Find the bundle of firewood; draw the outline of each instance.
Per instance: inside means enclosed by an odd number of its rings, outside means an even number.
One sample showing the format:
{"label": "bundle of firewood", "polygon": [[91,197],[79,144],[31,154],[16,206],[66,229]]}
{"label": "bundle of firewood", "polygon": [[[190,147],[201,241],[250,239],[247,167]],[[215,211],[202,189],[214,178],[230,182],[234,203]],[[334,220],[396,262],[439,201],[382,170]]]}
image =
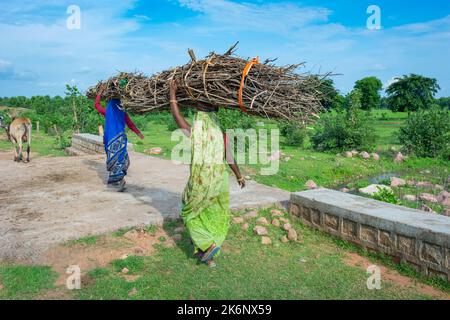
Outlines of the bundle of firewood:
{"label": "bundle of firewood", "polygon": [[204,59],[197,60],[193,51],[188,50],[192,60],[188,64],[165,71],[150,77],[145,76],[140,73],[121,73],[116,76],[89,89],[87,94],[88,98],[94,98],[102,85],[106,86],[102,98],[106,100],[114,98],[121,99],[122,105],[129,111],[140,114],[169,108],[170,104],[169,95],[170,88],[169,83],[172,78],[178,82],[178,88],[177,98],[180,106],[194,107],[200,102],[207,105],[241,110],[251,114],[256,115],[305,122],[317,116],[322,109],[320,101],[322,98],[321,85],[324,77],[307,73],[300,74],[295,71],[300,67],[304,67],[304,63],[282,67],[274,66],[270,60],[260,63],[255,59],[251,60],[243,59],[233,55],[236,44],[223,55],[212,53]]}

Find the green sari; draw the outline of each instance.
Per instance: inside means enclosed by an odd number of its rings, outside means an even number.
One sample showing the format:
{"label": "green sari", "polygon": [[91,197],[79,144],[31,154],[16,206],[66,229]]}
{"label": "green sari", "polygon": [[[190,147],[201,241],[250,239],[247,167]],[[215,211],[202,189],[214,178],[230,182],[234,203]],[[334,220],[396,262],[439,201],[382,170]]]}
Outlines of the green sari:
{"label": "green sari", "polygon": [[228,232],[230,222],[229,211],[229,195],[228,174],[225,161],[225,147],[223,134],[218,123],[216,114],[199,111],[196,115],[191,134],[191,160],[190,177],[182,198],[182,217],[197,250],[207,251],[211,245],[222,246]]}

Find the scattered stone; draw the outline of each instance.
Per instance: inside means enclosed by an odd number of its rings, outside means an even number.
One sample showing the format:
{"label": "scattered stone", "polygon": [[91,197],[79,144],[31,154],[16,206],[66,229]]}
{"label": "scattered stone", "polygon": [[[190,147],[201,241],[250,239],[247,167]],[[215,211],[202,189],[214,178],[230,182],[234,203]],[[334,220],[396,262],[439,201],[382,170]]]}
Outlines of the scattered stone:
{"label": "scattered stone", "polygon": [[283,225],[283,230],[288,231],[292,229],[292,225],[289,223],[287,223]]}
{"label": "scattered stone", "polygon": [[129,297],[135,296],[138,292],[136,288],[133,288],[128,294]]}
{"label": "scattered stone", "polygon": [[305,263],[308,261],[306,259],[302,258],[298,261],[301,263]]}
{"label": "scattered stone", "polygon": [[368,160],[370,159],[370,155],[369,153],[364,151],[365,152],[361,152],[360,154],[361,158],[365,159],[363,160]]}
{"label": "scattered stone", "polygon": [[272,243],[271,239],[269,237],[265,236],[264,235],[261,239],[262,246],[263,245],[271,245]]}
{"label": "scattered stone", "polygon": [[438,190],[442,190],[440,191],[444,190],[444,187],[442,185],[436,184],[434,187],[434,189]]}
{"label": "scattered stone", "polygon": [[292,228],[288,231],[288,239],[291,241],[296,241],[298,240],[298,236],[296,231]]}
{"label": "scattered stone", "polygon": [[139,238],[139,232],[136,230],[132,230],[127,232],[122,236],[125,238],[129,240],[135,240]]}
{"label": "scattered stone", "polygon": [[412,180],[407,180],[407,185],[410,186],[416,186],[416,181]]}
{"label": "scattered stone", "polygon": [[420,210],[425,212],[430,213],[436,214],[437,213],[428,206],[424,204],[423,203],[419,209]]}
{"label": "scattered stone", "polygon": [[244,218],[242,217],[233,217],[232,220],[233,223],[236,224],[240,224],[244,222]]}
{"label": "scattered stone", "polygon": [[268,234],[268,232],[266,228],[261,226],[256,226],[253,230],[256,235],[263,236],[267,236]]}
{"label": "scattered stone", "polygon": [[183,226],[179,227],[178,227],[174,229],[174,233],[184,233],[185,231],[185,227]]}
{"label": "scattered stone", "polygon": [[244,178],[246,178],[244,179],[249,181],[252,180],[251,176],[245,176]]}
{"label": "scattered stone", "polygon": [[398,152],[395,157],[394,159],[394,163],[395,162],[399,163],[404,161],[405,159],[405,158],[401,152]]}
{"label": "scattered stone", "polygon": [[183,238],[181,234],[176,234],[172,236],[173,241],[178,242],[180,242],[182,239]]}
{"label": "scattered stone", "polygon": [[380,160],[380,158],[379,154],[375,153],[372,153],[371,155],[373,159],[373,160],[378,161]]}
{"label": "scattered stone", "polygon": [[376,184],[375,184],[368,186],[369,187],[359,189],[359,192],[364,194],[372,196],[376,194],[381,190],[379,189],[393,190],[388,186]]}
{"label": "scattered stone", "polygon": [[158,155],[162,153],[162,149],[160,148],[150,148],[152,149],[148,150],[148,153],[152,155]]}
{"label": "scattered stone", "polygon": [[397,148],[393,146],[391,146],[390,151],[394,153],[397,152]]}
{"label": "scattered stone", "polygon": [[279,240],[283,243],[288,243],[289,241],[290,240],[286,237],[288,236],[284,236]]}
{"label": "scattered stone", "polygon": [[344,153],[344,156],[347,158],[352,158],[353,157],[353,153],[349,151],[348,151]]}
{"label": "scattered stone", "polygon": [[316,183],[312,180],[308,180],[305,184],[305,187],[310,190],[317,189],[318,187]]}
{"label": "scattered stone", "polygon": [[340,192],[347,193],[351,192],[349,191],[351,190],[347,188],[344,188],[340,189]]}
{"label": "scattered stone", "polygon": [[272,225],[275,227],[279,228],[281,224],[280,221],[281,220],[275,219],[272,221]]}
{"label": "scattered stone", "polygon": [[265,226],[270,225],[269,221],[264,217],[259,218],[256,222],[256,224],[260,225],[264,225]]}
{"label": "scattered stone", "polygon": [[256,211],[251,211],[243,215],[243,217],[245,220],[252,219],[256,218],[258,216],[258,212]]}
{"label": "scattered stone", "polygon": [[394,177],[393,177],[390,179],[391,183],[391,187],[399,187],[404,186],[406,185],[406,181],[400,178]]}
{"label": "scattered stone", "polygon": [[355,156],[359,155],[359,152],[355,150],[352,150],[351,152],[353,156]]}
{"label": "scattered stone", "polygon": [[247,231],[249,229],[249,225],[250,224],[246,223],[244,224],[243,224],[241,228],[243,229],[241,230]]}
{"label": "scattered stone", "polygon": [[290,223],[289,219],[281,217],[277,219],[281,221],[279,222],[286,223]]}
{"label": "scattered stone", "polygon": [[129,273],[129,269],[127,268],[123,268],[121,272],[121,273],[125,274]]}
{"label": "scattered stone", "polygon": [[441,192],[437,198],[438,200],[442,205],[450,207],[450,193],[444,190],[444,191]]}
{"label": "scattered stone", "polygon": [[276,209],[272,210],[271,211],[271,215],[274,217],[280,217],[284,215],[285,214],[281,211]]}
{"label": "scattered stone", "polygon": [[404,194],[403,199],[408,201],[415,202],[417,201],[417,196],[413,195],[405,195]]}
{"label": "scattered stone", "polygon": [[129,255],[126,254],[122,255],[120,259],[123,260],[125,260],[129,257],[127,256]]}
{"label": "scattered stone", "polygon": [[417,182],[416,185],[418,187],[431,188],[435,187],[433,186],[435,185],[429,182],[423,181],[419,181],[421,182]]}
{"label": "scattered stone", "polygon": [[444,216],[450,217],[450,209],[444,209],[442,213]]}
{"label": "scattered stone", "polygon": [[420,193],[419,199],[423,201],[434,203],[438,203],[439,202],[436,196],[431,194],[426,193],[422,193],[421,195]]}

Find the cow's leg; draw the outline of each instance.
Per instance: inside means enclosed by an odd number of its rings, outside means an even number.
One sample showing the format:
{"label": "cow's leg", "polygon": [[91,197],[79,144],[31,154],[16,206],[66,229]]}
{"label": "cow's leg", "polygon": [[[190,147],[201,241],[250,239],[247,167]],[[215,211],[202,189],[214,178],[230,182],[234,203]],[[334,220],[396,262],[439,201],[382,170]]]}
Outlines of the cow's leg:
{"label": "cow's leg", "polygon": [[27,156],[26,161],[27,163],[30,162],[30,154],[31,148],[29,142],[27,145]]}
{"label": "cow's leg", "polygon": [[32,129],[30,124],[28,127],[27,125],[27,157],[26,162],[30,162],[30,158],[31,144],[31,137]]}
{"label": "cow's leg", "polygon": [[19,139],[18,146],[18,160],[19,162],[23,160],[23,154],[22,156],[23,148],[23,144],[22,139]]}
{"label": "cow's leg", "polygon": [[18,156],[16,143],[17,142],[13,141],[12,142],[14,153],[14,161],[17,162],[19,161],[19,157]]}

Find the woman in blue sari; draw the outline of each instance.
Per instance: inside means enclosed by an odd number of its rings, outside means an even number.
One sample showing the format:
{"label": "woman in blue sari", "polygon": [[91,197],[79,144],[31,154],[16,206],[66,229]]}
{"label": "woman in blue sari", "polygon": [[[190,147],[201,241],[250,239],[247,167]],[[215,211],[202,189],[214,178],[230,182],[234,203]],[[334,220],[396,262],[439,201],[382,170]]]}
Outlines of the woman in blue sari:
{"label": "woman in blue sari", "polygon": [[127,146],[128,140],[125,131],[125,127],[126,125],[143,140],[144,137],[134,124],[122,107],[119,99],[112,99],[108,101],[106,109],[102,107],[100,102],[104,87],[102,87],[97,96],[95,102],[95,109],[105,117],[105,126],[104,141],[105,151],[107,155],[107,169],[109,173],[108,184],[110,186],[118,188],[119,191],[124,191],[126,183],[124,179],[130,166],[130,162],[127,150]]}

